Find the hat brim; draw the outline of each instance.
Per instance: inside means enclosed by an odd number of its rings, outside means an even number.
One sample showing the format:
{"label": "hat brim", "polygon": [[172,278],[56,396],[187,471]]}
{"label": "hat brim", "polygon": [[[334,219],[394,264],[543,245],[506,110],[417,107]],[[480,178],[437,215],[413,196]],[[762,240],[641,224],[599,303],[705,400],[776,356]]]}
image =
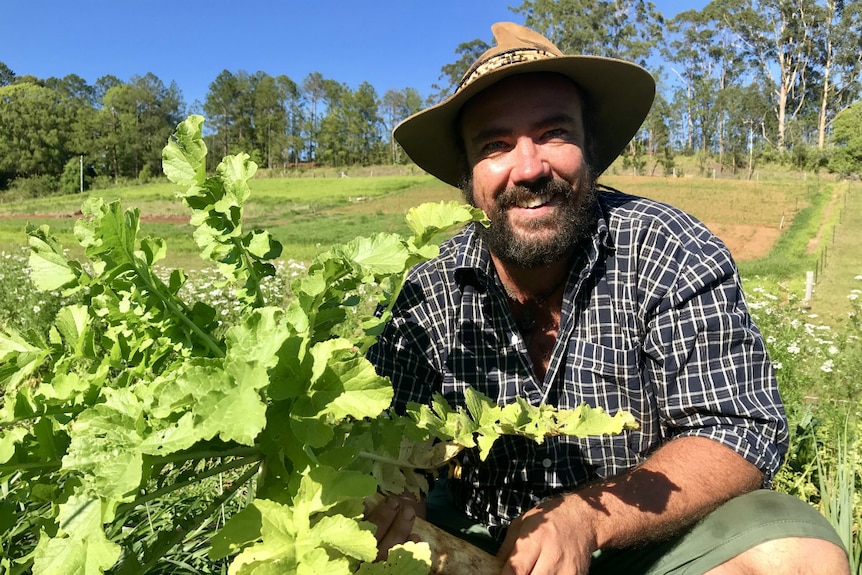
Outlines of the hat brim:
{"label": "hat brim", "polygon": [[605,171],[625,148],[640,128],[650,109],[655,95],[655,80],[645,69],[630,62],[597,56],[563,56],[512,64],[480,77],[443,102],[417,113],[401,122],[394,130],[394,136],[411,159],[428,173],[449,184],[457,187],[465,175],[458,151],[461,136],[456,123],[459,112],[470,98],[510,75],[538,72],[548,72],[560,74],[569,78],[577,85],[585,99],[589,102],[590,123],[594,139],[592,168],[597,175]]}

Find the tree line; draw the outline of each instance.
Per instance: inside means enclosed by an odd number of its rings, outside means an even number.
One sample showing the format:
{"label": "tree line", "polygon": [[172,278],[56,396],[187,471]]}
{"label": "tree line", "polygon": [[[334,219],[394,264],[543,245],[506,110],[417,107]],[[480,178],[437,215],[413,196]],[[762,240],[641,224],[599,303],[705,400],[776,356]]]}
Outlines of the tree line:
{"label": "tree line", "polygon": [[[654,72],[659,85],[657,100],[642,130],[623,155],[623,164],[634,170],[671,171],[678,153],[717,161],[723,170],[752,170],[757,162],[775,158],[802,168],[826,168],[843,174],[858,173],[862,164],[862,105],[856,103],[862,89],[862,0],[713,0],[702,10],[689,10],[667,20],[648,0],[527,0],[511,9],[529,26],[551,38],[564,52],[600,55],[638,62]],[[90,85],[77,75],[43,79],[16,73],[0,62],[0,190],[14,189],[24,196],[79,189],[83,167],[85,186],[149,179],[160,172],[161,149],[176,124],[190,112],[201,112],[207,119],[207,141],[214,158],[244,150],[262,167],[283,168],[319,164],[338,166],[404,163],[408,161],[389,134],[400,120],[451,93],[467,66],[490,45],[477,38],[455,47],[455,61],[442,67],[437,85],[424,97],[416,88],[390,89],[381,96],[367,81],[354,88],[313,71],[299,82],[284,75],[224,70],[211,82],[203,103],[186,104],[176,83],[166,84],[151,73],[124,81],[108,74]]]}

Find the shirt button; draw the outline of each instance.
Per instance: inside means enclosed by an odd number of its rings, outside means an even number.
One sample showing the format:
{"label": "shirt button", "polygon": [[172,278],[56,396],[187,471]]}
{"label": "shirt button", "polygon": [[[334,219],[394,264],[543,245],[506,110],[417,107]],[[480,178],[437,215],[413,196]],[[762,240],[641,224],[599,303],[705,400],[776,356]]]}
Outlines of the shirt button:
{"label": "shirt button", "polygon": [[552,460],[548,458],[546,458],[542,460],[542,465],[544,468],[548,468],[551,467],[552,463]]}

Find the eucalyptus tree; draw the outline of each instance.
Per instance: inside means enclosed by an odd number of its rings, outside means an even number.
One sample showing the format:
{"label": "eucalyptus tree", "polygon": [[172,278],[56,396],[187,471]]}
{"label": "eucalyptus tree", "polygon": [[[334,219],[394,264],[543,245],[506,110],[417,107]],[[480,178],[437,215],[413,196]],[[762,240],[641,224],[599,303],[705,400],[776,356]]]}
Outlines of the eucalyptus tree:
{"label": "eucalyptus tree", "polygon": [[814,0],[713,0],[706,9],[721,15],[722,24],[735,33],[741,41],[742,52],[764,82],[769,86],[773,111],[776,121],[775,145],[782,152],[786,146],[786,129],[789,118],[798,113],[805,103],[806,84],[813,65],[816,28],[815,21],[818,15]]}
{"label": "eucalyptus tree", "polygon": [[431,88],[436,91],[429,95],[427,104],[431,105],[441,102],[454,92],[463,76],[471,64],[479,58],[491,46],[482,39],[475,39],[470,41],[459,44],[455,50],[457,57],[456,61],[442,66],[439,78],[440,83],[434,83]]}
{"label": "eucalyptus tree", "polygon": [[[512,10],[523,15],[527,26],[545,35],[562,51],[569,54],[586,54],[624,59],[647,66],[649,57],[654,54],[663,40],[664,18],[652,2],[641,0],[524,0],[520,6]],[[628,153],[631,161],[638,161],[637,137],[630,143]]]}
{"label": "eucalyptus tree", "polygon": [[726,131],[727,154],[734,169],[746,166],[749,179],[753,173],[755,163],[759,155],[756,151],[769,142],[768,135],[770,123],[775,122],[766,92],[770,89],[755,81],[744,85],[732,84],[719,93],[718,104],[727,114]]}
{"label": "eucalyptus tree", "polygon": [[686,149],[693,150],[698,149],[705,153],[717,150],[720,160],[723,164],[725,123],[728,115],[718,105],[720,93],[737,82],[744,70],[735,37],[720,22],[716,25],[716,15],[708,9],[703,11],[691,10],[678,14],[668,25],[668,41],[662,49],[662,55],[683,85],[676,98],[684,110]]}
{"label": "eucalyptus tree", "polygon": [[556,44],[563,52],[572,54],[579,53],[626,59],[646,65],[649,57],[654,53],[663,37],[664,18],[652,2],[637,0],[526,0],[513,11],[525,15],[525,24],[543,34]]}
{"label": "eucalyptus tree", "polygon": [[862,3],[858,0],[823,0],[816,6],[817,14],[810,21],[821,30],[816,36],[817,61],[819,70],[817,138],[818,148],[824,149],[827,130],[838,111],[857,98],[860,91],[860,77],[862,71]]}
{"label": "eucalyptus tree", "polygon": [[389,159],[391,163],[396,164],[402,161],[401,149],[393,135],[394,128],[403,120],[409,116],[421,110],[423,103],[422,97],[418,90],[410,86],[401,90],[390,89],[384,94],[381,105],[381,109],[388,137],[389,149]]}

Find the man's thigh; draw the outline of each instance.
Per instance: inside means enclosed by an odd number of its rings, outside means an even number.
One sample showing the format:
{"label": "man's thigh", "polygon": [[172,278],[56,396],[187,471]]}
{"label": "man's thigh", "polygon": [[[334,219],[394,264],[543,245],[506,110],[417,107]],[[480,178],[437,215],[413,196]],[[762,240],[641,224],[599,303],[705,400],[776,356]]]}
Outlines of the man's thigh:
{"label": "man's thigh", "polygon": [[685,533],[668,541],[636,549],[611,550],[600,553],[594,561],[590,573],[596,575],[624,573],[628,575],[689,575],[702,574],[757,545],[769,541],[791,537],[807,537],[827,540],[843,547],[841,540],[827,520],[812,506],[790,495],[767,490],[759,490],[735,498],[711,513]]}

